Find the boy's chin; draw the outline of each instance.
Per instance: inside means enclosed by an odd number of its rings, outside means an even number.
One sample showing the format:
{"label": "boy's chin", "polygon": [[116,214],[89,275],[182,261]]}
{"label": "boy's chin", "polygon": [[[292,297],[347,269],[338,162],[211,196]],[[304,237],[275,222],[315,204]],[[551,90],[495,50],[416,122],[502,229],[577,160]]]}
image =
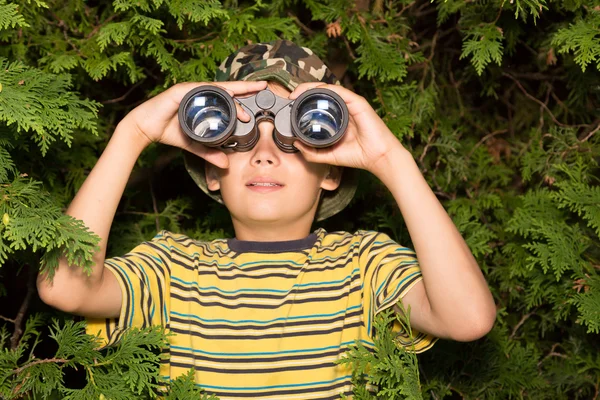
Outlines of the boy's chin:
{"label": "boy's chin", "polygon": [[249,222],[264,223],[271,223],[288,221],[289,219],[293,217],[284,212],[278,211],[264,212],[256,211],[249,213],[245,216]]}
{"label": "boy's chin", "polygon": [[304,218],[309,211],[303,212],[299,210],[290,213],[291,210],[280,209],[272,210],[265,210],[255,209],[238,216],[239,217],[236,219],[245,221],[249,224],[255,223],[256,224],[287,224]]}

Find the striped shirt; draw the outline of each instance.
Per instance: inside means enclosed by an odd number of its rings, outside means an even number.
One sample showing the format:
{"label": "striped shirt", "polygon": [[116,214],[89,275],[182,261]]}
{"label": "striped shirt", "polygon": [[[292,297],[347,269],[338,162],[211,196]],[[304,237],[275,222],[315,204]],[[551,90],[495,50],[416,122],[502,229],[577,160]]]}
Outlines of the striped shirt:
{"label": "striped shirt", "polygon": [[[335,399],[343,393],[352,398],[351,368],[349,364],[335,364],[356,340],[373,350],[373,319],[377,313],[396,304],[422,277],[415,252],[398,244],[385,234],[373,231],[329,232],[320,227],[304,239],[276,242],[258,242],[224,239],[202,242],[164,230],[123,256],[105,260],[105,267],[117,276],[123,295],[122,308],[118,319],[88,319],[87,333],[100,335],[106,345],[116,344],[126,328],[160,325],[175,335],[169,337],[169,347],[164,350],[160,370],[164,383],[194,369],[196,384],[222,399]],[[412,343],[397,324],[392,327],[402,345],[414,345],[417,353],[428,350],[438,338],[414,330]]]}

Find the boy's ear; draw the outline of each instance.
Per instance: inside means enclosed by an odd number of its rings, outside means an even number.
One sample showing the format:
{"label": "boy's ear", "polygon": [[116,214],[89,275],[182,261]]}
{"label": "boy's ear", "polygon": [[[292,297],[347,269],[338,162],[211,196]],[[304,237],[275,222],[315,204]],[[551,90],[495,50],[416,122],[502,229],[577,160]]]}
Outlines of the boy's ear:
{"label": "boy's ear", "polygon": [[208,162],[205,162],[205,177],[207,184],[207,188],[211,191],[215,191],[220,190],[220,175],[218,171],[216,166]]}
{"label": "boy's ear", "polygon": [[325,190],[331,191],[335,190],[339,187],[341,180],[343,172],[343,167],[332,165],[328,165],[328,170],[326,176],[322,182],[321,187]]}

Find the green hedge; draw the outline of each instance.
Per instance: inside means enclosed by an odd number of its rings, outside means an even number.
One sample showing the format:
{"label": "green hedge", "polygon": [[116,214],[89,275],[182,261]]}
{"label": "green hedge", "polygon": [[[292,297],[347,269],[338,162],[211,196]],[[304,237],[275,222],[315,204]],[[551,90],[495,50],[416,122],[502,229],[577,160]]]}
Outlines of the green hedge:
{"label": "green hedge", "polygon": [[[388,352],[383,341],[379,350],[406,374],[398,379],[378,377],[387,390],[385,398],[554,399],[598,399],[600,387],[600,187],[598,183],[600,112],[600,2],[594,0],[548,2],[544,0],[350,1],[281,0],[261,2],[179,0],[15,1],[0,0],[0,344],[0,398],[118,399],[148,397],[155,393],[156,349],[165,338],[156,330],[130,334],[119,348],[98,353],[93,339],[82,334],[82,323],[49,309],[36,298],[33,278],[39,268],[55,269],[59,254],[68,254],[72,262],[88,269],[98,239],[80,222],[62,214],[107,144],[117,123],[135,106],[178,81],[212,81],[217,66],[229,54],[244,44],[286,38],[316,51],[349,88],[367,98],[394,133],[413,154],[429,184],[448,211],[484,271],[498,306],[497,322],[491,334],[473,343],[441,341],[417,359],[409,354]],[[109,255],[121,255],[164,228],[205,240],[234,235],[227,211],[200,192],[186,173],[179,150],[155,144],[141,154],[112,227]],[[320,225],[329,230],[376,229],[409,247],[412,243],[393,198],[376,178],[364,173],[356,198],[348,209]],[[173,382],[170,398],[200,398],[200,390],[188,376]],[[355,351],[357,370],[366,355]],[[371,398],[358,387],[358,398]]]}

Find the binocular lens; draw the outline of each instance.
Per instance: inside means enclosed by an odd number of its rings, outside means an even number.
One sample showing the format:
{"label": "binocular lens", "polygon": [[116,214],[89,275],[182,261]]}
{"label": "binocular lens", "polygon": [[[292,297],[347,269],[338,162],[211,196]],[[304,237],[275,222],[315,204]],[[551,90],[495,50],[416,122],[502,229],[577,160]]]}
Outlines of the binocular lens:
{"label": "binocular lens", "polygon": [[231,120],[231,111],[228,102],[221,96],[216,93],[206,92],[200,95],[192,97],[189,99],[185,109],[185,122],[192,132],[197,136],[203,138],[213,138],[218,136],[224,132],[229,125]]}
{"label": "binocular lens", "polygon": [[339,131],[342,124],[342,117],[343,113],[341,107],[334,99],[327,95],[323,94],[314,94],[299,105],[297,116],[298,116],[298,127],[302,135],[307,138],[318,141],[321,140],[325,141],[336,135]]}

